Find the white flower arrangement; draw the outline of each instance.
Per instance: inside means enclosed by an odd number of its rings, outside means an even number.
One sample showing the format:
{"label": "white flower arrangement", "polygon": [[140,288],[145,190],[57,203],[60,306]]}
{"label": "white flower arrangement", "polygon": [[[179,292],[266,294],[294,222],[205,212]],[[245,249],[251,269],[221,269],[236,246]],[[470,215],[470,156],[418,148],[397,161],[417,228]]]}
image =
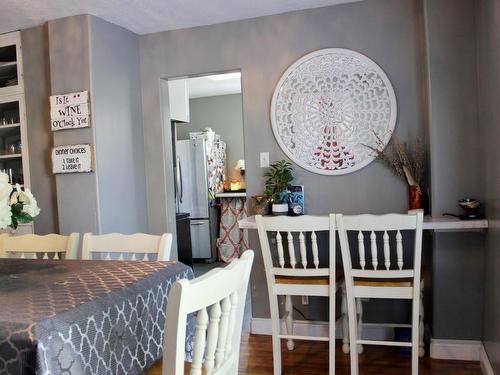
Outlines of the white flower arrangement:
{"label": "white flower arrangement", "polygon": [[9,227],[16,229],[19,224],[23,224],[31,222],[40,213],[40,209],[35,198],[29,189],[22,190],[18,183],[14,186],[9,183],[9,178],[7,174],[0,172],[0,230]]}

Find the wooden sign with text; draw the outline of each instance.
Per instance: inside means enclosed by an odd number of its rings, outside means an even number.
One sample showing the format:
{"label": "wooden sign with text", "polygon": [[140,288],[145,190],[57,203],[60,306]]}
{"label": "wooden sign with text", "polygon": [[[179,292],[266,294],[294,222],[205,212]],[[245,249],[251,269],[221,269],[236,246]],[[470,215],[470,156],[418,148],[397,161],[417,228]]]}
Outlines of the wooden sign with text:
{"label": "wooden sign with text", "polygon": [[83,91],[67,94],[50,96],[50,107],[51,127],[52,131],[55,131],[67,129],[81,128],[90,127],[90,113],[88,99],[89,98],[88,91]]}
{"label": "wooden sign with text", "polygon": [[74,173],[93,172],[93,148],[91,144],[77,144],[75,145],[68,145],[53,147],[52,152],[52,169],[54,174],[61,173]]}

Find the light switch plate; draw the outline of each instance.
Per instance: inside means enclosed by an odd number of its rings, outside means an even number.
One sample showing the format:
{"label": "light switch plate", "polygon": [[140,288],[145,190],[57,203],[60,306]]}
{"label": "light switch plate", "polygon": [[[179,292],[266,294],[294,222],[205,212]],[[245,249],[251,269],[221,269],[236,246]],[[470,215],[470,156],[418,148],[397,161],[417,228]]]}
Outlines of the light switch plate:
{"label": "light switch plate", "polygon": [[269,167],[269,152],[260,152],[260,166],[261,168],[265,168]]}

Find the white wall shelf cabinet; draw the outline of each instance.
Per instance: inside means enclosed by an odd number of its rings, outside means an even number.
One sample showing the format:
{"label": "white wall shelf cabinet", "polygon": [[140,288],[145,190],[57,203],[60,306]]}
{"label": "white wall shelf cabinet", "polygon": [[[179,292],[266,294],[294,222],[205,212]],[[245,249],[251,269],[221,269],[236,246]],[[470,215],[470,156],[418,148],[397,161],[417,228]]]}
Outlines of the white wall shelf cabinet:
{"label": "white wall shelf cabinet", "polygon": [[27,145],[27,136],[25,106],[23,93],[9,96],[0,95],[0,169],[7,173],[11,178],[11,183],[18,183],[30,188],[29,169],[29,161]]}
{"label": "white wall shelf cabinet", "polygon": [[170,113],[170,117],[172,121],[186,122],[190,121],[189,94],[189,89],[188,85],[187,80],[183,79],[173,80],[168,81],[169,101]]}
{"label": "white wall shelf cabinet", "polygon": [[[0,169],[9,175],[12,184],[18,184],[24,187],[30,188],[29,158],[27,132],[27,125],[24,90],[21,40],[19,32],[0,35]],[[21,234],[33,233],[33,223],[20,225],[16,233]]]}
{"label": "white wall shelf cabinet", "polygon": [[24,92],[22,56],[20,34],[19,32],[0,35],[0,96],[16,94]]}

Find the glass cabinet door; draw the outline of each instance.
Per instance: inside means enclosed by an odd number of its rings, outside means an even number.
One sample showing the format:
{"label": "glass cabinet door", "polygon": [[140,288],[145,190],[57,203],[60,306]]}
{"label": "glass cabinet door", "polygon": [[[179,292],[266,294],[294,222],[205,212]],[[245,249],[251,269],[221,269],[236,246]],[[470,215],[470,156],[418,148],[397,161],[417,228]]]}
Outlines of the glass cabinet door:
{"label": "glass cabinet door", "polygon": [[25,138],[24,101],[22,95],[15,95],[17,96],[0,97],[0,170],[9,176],[10,183],[14,184],[18,184],[22,186],[29,185],[29,181],[26,181],[25,171],[27,171],[27,166],[28,160],[26,147],[27,143]]}
{"label": "glass cabinet door", "polygon": [[21,92],[23,91],[22,69],[20,37],[18,32],[2,35],[0,35],[0,95],[8,95]]}

